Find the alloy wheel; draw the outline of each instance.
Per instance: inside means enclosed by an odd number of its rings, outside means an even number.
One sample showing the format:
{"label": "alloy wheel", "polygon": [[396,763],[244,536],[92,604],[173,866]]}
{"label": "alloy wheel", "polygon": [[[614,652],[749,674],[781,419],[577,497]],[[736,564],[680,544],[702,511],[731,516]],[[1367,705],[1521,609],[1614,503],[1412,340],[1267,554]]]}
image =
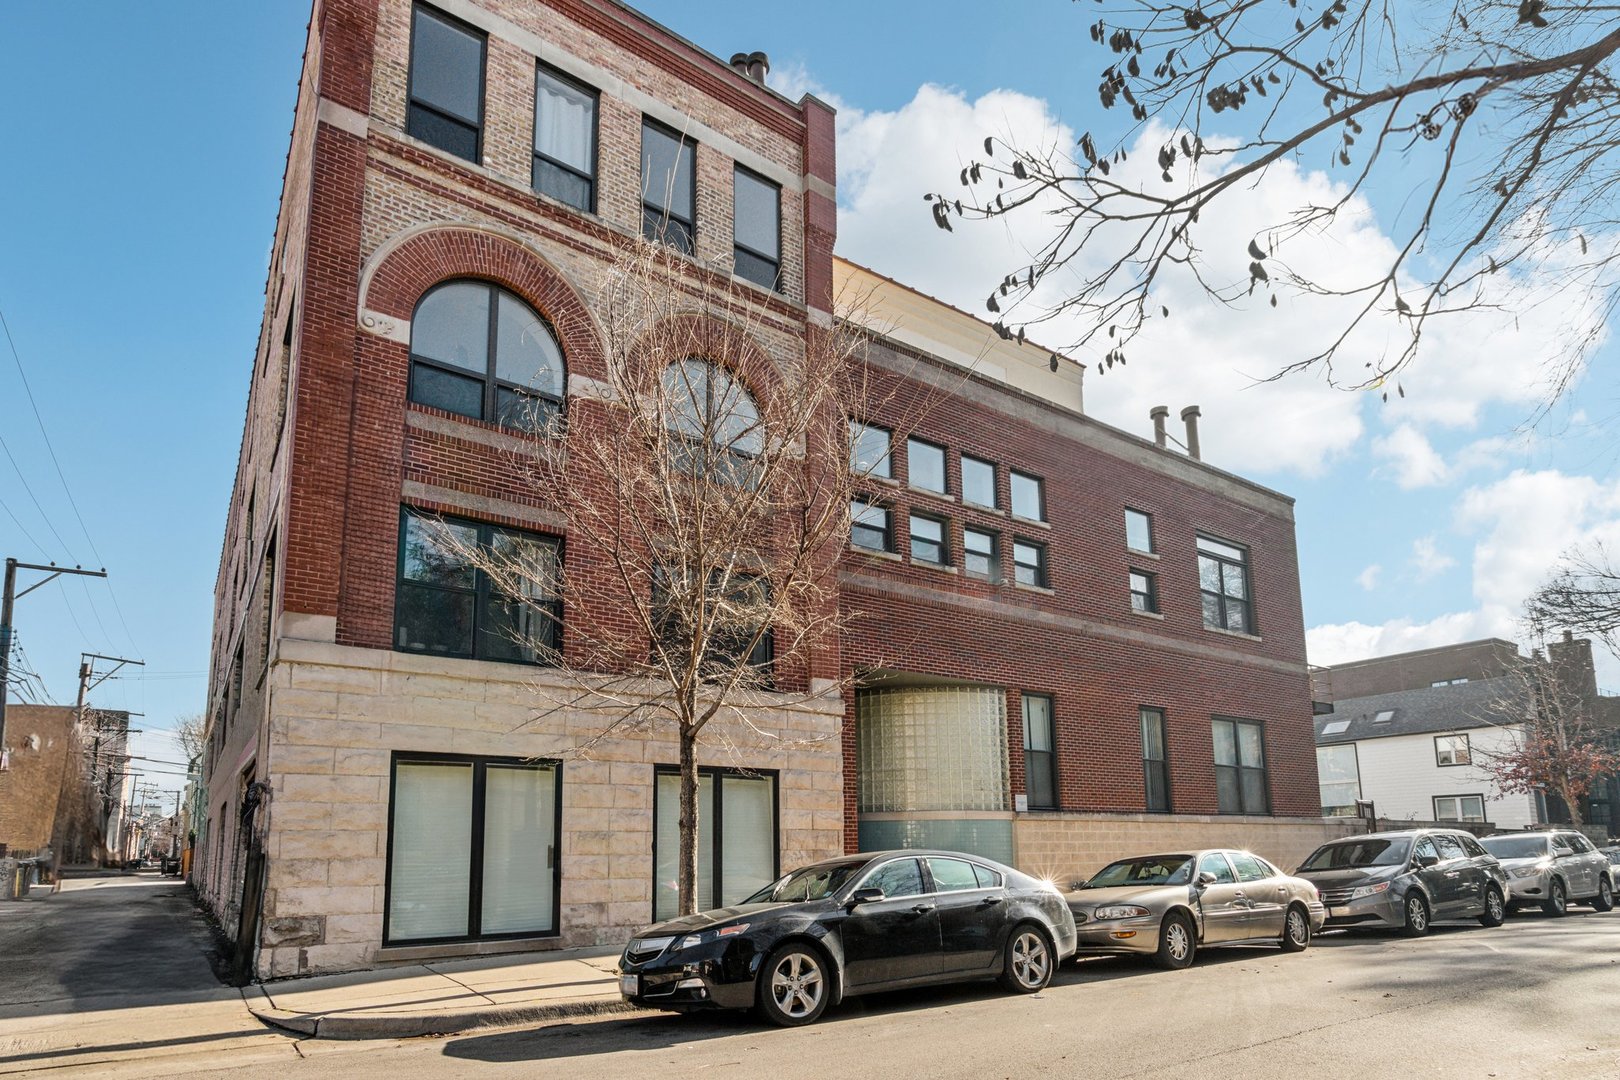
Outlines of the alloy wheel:
{"label": "alloy wheel", "polygon": [[1303,913],[1296,908],[1291,910],[1288,915],[1286,928],[1289,939],[1297,945],[1302,945],[1308,941],[1308,924]]}
{"label": "alloy wheel", "polygon": [[1428,919],[1427,907],[1419,897],[1413,897],[1407,901],[1407,918],[1409,926],[1416,932],[1421,933],[1427,929]]}
{"label": "alloy wheel", "polygon": [[774,1003],[781,1012],[791,1019],[801,1019],[812,1014],[819,1004],[824,990],[824,982],[820,965],[803,952],[794,951],[782,956],[771,974],[770,991]]}
{"label": "alloy wheel", "polygon": [[1038,988],[1044,985],[1050,974],[1051,954],[1042,935],[1032,930],[1024,930],[1014,941],[1012,952],[1012,965],[1014,977],[1021,986],[1028,988]]}
{"label": "alloy wheel", "polygon": [[1167,950],[1171,958],[1179,963],[1187,958],[1190,948],[1191,940],[1185,924],[1176,920],[1165,927]]}

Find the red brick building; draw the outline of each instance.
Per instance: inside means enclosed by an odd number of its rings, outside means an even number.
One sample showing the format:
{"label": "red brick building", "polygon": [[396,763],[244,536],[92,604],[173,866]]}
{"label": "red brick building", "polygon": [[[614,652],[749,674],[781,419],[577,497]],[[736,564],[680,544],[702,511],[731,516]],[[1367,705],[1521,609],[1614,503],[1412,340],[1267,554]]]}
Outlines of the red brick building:
{"label": "red brick building", "polygon": [[[674,746],[667,737],[617,738],[585,759],[566,755],[582,728],[556,707],[536,726],[534,698],[561,702],[566,688],[496,640],[501,599],[473,566],[445,566],[419,524],[442,516],[478,545],[508,544],[556,561],[563,576],[597,573],[599,559],[570,539],[567,510],[513,477],[508,459],[521,408],[604,423],[600,275],[630,238],[648,234],[690,256],[692,275],[740,290],[757,350],[789,367],[835,314],[835,290],[862,294],[887,329],[867,360],[880,393],[851,432],[871,471],[839,579],[854,631],[783,691],[825,692],[820,705],[774,719],[804,736],[791,751],[765,744],[703,763],[713,842],[700,867],[700,900],[730,903],[791,866],[863,843],[954,843],[1059,876],[1144,844],[1248,843],[1283,861],[1321,837],[1290,500],[1083,415],[1079,364],[997,338],[980,322],[835,258],[834,114],[812,96],[793,103],[764,86],[762,57],[724,62],[612,0],[319,0],[314,6],[216,595],[206,813],[193,877],[267,977],[391,961],[615,940],[669,910]],[[613,617],[568,607],[568,620]]]}

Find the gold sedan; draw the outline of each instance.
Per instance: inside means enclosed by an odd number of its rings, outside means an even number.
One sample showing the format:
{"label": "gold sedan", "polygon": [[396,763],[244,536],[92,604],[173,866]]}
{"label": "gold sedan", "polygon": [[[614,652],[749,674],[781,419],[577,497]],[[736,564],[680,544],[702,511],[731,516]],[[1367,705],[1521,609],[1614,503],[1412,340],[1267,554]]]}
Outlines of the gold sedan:
{"label": "gold sedan", "polygon": [[1077,925],[1079,954],[1145,954],[1165,968],[1186,968],[1200,948],[1275,943],[1285,951],[1302,951],[1325,922],[1326,910],[1311,882],[1285,874],[1266,860],[1247,851],[1220,849],[1129,858],[1111,863],[1087,881],[1077,883],[1065,897]]}

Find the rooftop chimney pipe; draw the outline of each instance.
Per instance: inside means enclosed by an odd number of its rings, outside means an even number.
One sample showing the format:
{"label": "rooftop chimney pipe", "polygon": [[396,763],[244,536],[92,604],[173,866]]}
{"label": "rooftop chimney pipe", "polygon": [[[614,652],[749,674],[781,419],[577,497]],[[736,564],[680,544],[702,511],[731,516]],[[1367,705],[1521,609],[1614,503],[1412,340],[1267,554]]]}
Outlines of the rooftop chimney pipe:
{"label": "rooftop chimney pipe", "polygon": [[769,69],[769,62],[767,53],[756,51],[751,53],[736,53],[728,60],[731,67],[752,81],[763,85]]}
{"label": "rooftop chimney pipe", "polygon": [[1181,417],[1186,426],[1186,444],[1188,455],[1195,460],[1201,460],[1198,426],[1198,420],[1201,414],[1199,407],[1195,405],[1191,405],[1184,408],[1181,412]]}
{"label": "rooftop chimney pipe", "polygon": [[1150,411],[1150,415],[1153,425],[1155,445],[1164,449],[1167,445],[1166,423],[1170,411],[1168,406],[1156,405]]}

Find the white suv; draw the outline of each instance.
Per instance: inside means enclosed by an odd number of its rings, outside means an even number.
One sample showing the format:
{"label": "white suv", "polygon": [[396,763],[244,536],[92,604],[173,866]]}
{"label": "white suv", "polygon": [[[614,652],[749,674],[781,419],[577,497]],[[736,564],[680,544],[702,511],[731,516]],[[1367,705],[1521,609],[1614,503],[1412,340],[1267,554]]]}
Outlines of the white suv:
{"label": "white suv", "polygon": [[1502,834],[1482,839],[1480,843],[1500,861],[1508,876],[1510,909],[1533,903],[1539,904],[1547,915],[1563,916],[1570,902],[1587,903],[1600,912],[1613,909],[1617,868],[1579,832],[1560,830]]}

